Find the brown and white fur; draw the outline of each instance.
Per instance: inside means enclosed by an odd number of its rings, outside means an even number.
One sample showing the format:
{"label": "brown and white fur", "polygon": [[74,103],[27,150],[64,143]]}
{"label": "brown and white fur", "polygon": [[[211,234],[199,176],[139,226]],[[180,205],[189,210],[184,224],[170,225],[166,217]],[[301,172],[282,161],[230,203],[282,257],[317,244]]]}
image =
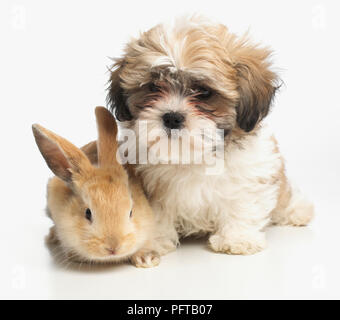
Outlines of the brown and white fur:
{"label": "brown and white fur", "polygon": [[96,114],[99,136],[97,142],[90,143],[80,150],[65,139],[38,125],[33,125],[33,131],[36,142],[47,164],[56,176],[49,181],[48,186],[47,207],[49,215],[54,222],[48,240],[59,244],[66,257],[70,259],[83,262],[110,263],[122,261],[130,259],[137,267],[152,267],[159,264],[159,256],[149,249],[154,231],[154,216],[143,191],[140,181],[129,168],[125,169],[118,161],[116,157],[117,149],[117,126],[114,118],[108,110],[102,107],[96,107]]}
{"label": "brown and white fur", "polygon": [[[136,169],[142,178],[145,189],[156,215],[158,240],[154,247],[161,255],[174,250],[179,243],[180,237],[196,234],[209,234],[209,244],[213,251],[234,254],[253,254],[265,248],[266,242],[264,229],[270,222],[281,225],[306,225],[313,217],[313,207],[297,190],[292,188],[285,175],[284,162],[274,138],[262,122],[269,112],[279,79],[271,69],[269,50],[250,43],[247,37],[238,38],[223,25],[193,17],[178,21],[172,26],[158,25],[127,44],[123,58],[117,59],[112,69],[108,99],[112,110],[125,127],[134,130],[138,138],[140,120],[148,122],[148,134],[159,135],[162,144],[174,138],[164,125],[163,115],[168,112],[179,112],[185,119],[181,130],[224,129],[224,139],[216,144],[213,153],[220,142],[224,145],[224,171],[214,175],[206,175],[207,164],[186,164],[137,164]],[[155,143],[148,141],[148,149]]]}

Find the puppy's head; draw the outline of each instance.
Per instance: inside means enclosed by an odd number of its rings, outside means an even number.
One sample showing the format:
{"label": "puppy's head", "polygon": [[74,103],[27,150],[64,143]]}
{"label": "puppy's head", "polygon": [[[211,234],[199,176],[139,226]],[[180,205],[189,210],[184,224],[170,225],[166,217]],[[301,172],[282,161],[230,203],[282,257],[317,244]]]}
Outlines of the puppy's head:
{"label": "puppy's head", "polygon": [[246,38],[239,39],[223,25],[206,22],[196,18],[180,20],[172,27],[159,25],[142,34],[139,39],[132,40],[126,47],[124,56],[116,61],[112,69],[108,99],[112,110],[119,121],[129,121],[130,128],[136,128],[141,120],[146,120],[148,124],[148,133],[152,129],[155,134],[168,140],[173,129],[191,132],[206,129],[224,129],[224,140],[241,136],[256,129],[257,125],[268,113],[276,88],[277,77],[270,69],[270,51],[249,43]]}

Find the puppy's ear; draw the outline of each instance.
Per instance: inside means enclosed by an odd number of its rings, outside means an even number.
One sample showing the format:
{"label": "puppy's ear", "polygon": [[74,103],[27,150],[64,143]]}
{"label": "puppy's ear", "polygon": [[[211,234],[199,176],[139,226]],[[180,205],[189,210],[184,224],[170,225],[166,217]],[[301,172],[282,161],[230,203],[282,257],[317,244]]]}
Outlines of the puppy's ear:
{"label": "puppy's ear", "polygon": [[120,74],[123,68],[125,63],[123,59],[115,61],[117,62],[112,66],[111,70],[111,74],[109,82],[109,90],[107,98],[107,102],[111,111],[115,114],[117,120],[122,121],[127,121],[132,120],[132,116],[128,107],[126,103],[126,99],[124,96],[124,91],[121,86]]}
{"label": "puppy's ear", "polygon": [[277,88],[275,84],[277,80],[276,74],[269,70],[270,62],[267,60],[270,55],[270,51],[253,46],[254,47],[241,47],[236,57],[237,62],[235,66],[237,70],[238,82],[238,88],[240,99],[237,108],[237,122],[240,128],[247,132],[253,130],[257,123],[267,116],[270,109],[271,103]]}

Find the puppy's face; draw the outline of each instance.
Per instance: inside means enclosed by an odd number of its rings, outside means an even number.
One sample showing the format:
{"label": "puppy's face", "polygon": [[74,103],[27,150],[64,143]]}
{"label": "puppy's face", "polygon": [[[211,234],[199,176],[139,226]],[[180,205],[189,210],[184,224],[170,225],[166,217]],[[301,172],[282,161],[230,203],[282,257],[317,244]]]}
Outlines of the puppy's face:
{"label": "puppy's face", "polygon": [[166,143],[179,132],[182,137],[210,137],[216,129],[223,129],[218,133],[220,139],[215,140],[215,144],[239,139],[243,135],[256,129],[256,125],[267,115],[275,89],[276,75],[269,70],[268,51],[249,44],[246,39],[238,39],[222,25],[214,25],[194,19],[187,19],[170,28],[160,25],[142,34],[140,38],[133,40],[127,45],[124,57],[116,61],[111,76],[109,102],[119,121],[129,121],[129,127],[137,130],[142,120],[147,123],[147,130],[149,137],[148,147],[150,148],[157,137]]}

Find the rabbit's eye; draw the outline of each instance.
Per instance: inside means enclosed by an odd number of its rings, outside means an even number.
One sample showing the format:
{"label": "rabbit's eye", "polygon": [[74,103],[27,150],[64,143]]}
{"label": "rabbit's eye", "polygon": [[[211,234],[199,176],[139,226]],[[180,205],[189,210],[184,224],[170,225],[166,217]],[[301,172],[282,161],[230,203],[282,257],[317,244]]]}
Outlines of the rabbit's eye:
{"label": "rabbit's eye", "polygon": [[130,218],[131,218],[133,213],[131,209],[130,214]]}
{"label": "rabbit's eye", "polygon": [[88,207],[85,211],[85,216],[88,221],[92,222],[92,213],[90,209]]}

